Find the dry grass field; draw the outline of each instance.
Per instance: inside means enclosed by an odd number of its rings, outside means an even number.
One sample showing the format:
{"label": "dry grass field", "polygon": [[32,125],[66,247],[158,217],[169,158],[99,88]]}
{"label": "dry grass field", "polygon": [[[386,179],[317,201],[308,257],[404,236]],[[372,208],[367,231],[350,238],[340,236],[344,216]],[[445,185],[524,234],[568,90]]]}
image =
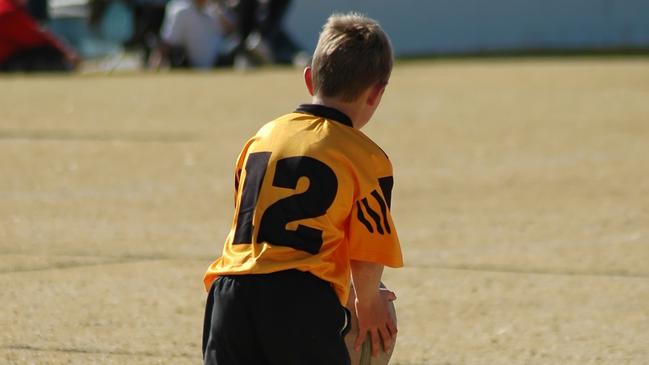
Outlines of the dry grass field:
{"label": "dry grass field", "polygon": [[[379,112],[365,130],[391,156],[395,169],[393,212],[405,253],[406,268],[386,271],[385,283],[397,292],[400,332],[392,363],[402,365],[649,364],[649,58],[521,59],[422,61],[398,64]],[[11,77],[0,79],[0,364],[199,364],[204,294],[201,279],[206,266],[218,255],[232,216],[233,163],[244,140],[266,121],[308,101],[299,70],[267,69],[243,74],[234,72]]]}

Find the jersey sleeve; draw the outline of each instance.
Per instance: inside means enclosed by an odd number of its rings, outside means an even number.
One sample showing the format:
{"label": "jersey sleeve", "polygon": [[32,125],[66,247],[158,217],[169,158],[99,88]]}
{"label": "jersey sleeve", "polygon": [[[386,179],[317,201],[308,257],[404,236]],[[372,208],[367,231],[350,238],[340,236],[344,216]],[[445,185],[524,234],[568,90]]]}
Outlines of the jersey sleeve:
{"label": "jersey sleeve", "polygon": [[373,183],[366,184],[360,196],[353,204],[351,215],[349,221],[349,231],[350,259],[378,263],[391,267],[399,267],[403,266],[402,254],[396,228],[393,222],[390,211],[393,180],[392,175],[379,178]]}

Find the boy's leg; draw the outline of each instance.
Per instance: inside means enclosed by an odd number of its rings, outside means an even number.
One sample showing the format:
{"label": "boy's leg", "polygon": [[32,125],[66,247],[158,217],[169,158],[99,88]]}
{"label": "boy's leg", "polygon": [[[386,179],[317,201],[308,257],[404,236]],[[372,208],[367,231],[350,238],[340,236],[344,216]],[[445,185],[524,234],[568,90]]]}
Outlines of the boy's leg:
{"label": "boy's leg", "polygon": [[264,275],[255,275],[259,278],[253,308],[254,322],[258,332],[260,342],[269,363],[281,365],[350,365],[349,355],[344,342],[344,335],[350,319],[346,311],[339,301],[330,284],[310,274],[294,270]]}
{"label": "boy's leg", "polygon": [[205,365],[266,365],[262,350],[257,341],[250,311],[250,284],[245,280],[239,280],[235,277],[219,277],[212,286],[207,300],[203,335],[203,356]]}

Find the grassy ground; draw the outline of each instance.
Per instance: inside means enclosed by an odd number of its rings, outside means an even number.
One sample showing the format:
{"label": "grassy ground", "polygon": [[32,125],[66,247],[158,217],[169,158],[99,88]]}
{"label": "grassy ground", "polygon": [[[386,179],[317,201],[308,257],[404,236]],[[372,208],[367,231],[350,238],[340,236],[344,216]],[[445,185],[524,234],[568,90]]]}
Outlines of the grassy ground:
{"label": "grassy ground", "polygon": [[[385,282],[397,292],[400,332],[392,364],[549,364],[646,364],[649,354],[649,112],[649,58],[541,59],[416,61],[398,65],[375,120],[364,130],[388,152],[396,169],[393,212],[405,252],[406,268],[386,271]],[[264,122],[308,100],[298,71],[286,69],[241,73],[236,72],[15,77],[0,78],[0,281],[0,364],[199,364],[204,295],[201,280],[205,268],[218,255],[232,216],[233,162],[244,140]]]}

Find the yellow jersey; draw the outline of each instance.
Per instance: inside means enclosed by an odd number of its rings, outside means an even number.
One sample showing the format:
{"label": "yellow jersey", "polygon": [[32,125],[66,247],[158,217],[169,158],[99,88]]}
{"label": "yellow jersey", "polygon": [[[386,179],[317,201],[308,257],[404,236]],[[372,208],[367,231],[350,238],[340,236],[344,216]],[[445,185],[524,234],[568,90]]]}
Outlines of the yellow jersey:
{"label": "yellow jersey", "polygon": [[219,275],[262,274],[291,269],[306,271],[332,284],[342,304],[346,303],[350,286],[350,260],[368,261],[399,268],[403,263],[399,240],[390,212],[391,194],[393,183],[392,166],[386,154],[362,132],[353,128],[349,117],[335,109],[320,105],[307,104],[264,125],[245,145],[237,161],[235,173],[235,211],[231,229],[225,241],[222,256],[210,265],[204,277],[206,290]]}

